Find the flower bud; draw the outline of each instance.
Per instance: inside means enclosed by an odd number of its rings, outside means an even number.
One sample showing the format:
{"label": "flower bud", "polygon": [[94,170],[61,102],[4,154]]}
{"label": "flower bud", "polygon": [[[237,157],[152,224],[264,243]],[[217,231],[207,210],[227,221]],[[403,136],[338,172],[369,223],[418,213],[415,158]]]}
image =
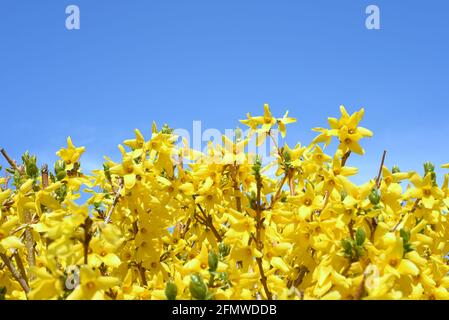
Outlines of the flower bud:
{"label": "flower bud", "polygon": [[59,160],[55,162],[54,170],[55,170],[57,180],[60,181],[65,178],[66,174],[66,166],[64,161],[63,160]]}
{"label": "flower bud", "polygon": [[432,162],[428,162],[424,163],[424,170],[426,174],[430,172],[434,172],[435,167]]}
{"label": "flower bud", "polygon": [[362,228],[358,228],[356,232],[355,239],[356,237],[356,243],[358,246],[362,246],[365,240],[366,236],[365,232]]}
{"label": "flower bud", "polygon": [[214,272],[215,271],[216,271],[218,264],[218,258],[215,252],[213,250],[209,252],[208,256],[208,260],[209,270]]}
{"label": "flower bud", "polygon": [[373,189],[369,195],[369,199],[371,203],[371,204],[375,205],[379,204],[380,200],[380,195],[378,190],[377,189]]}
{"label": "flower bud", "polygon": [[402,172],[401,171],[400,169],[396,164],[394,167],[393,165],[392,172],[393,174],[398,173]]}
{"label": "flower bud", "polygon": [[225,257],[229,255],[230,251],[230,246],[226,244],[222,243],[220,243],[218,247],[219,249],[219,255],[224,258]]}
{"label": "flower bud", "polygon": [[165,290],[165,294],[168,300],[175,300],[177,295],[177,291],[178,291],[176,284],[175,284],[171,281],[167,283]]}
{"label": "flower bud", "polygon": [[207,294],[207,287],[202,278],[201,275],[197,274],[193,274],[192,276],[191,274],[191,279],[189,287],[190,292],[193,298],[200,300],[204,300],[206,298]]}

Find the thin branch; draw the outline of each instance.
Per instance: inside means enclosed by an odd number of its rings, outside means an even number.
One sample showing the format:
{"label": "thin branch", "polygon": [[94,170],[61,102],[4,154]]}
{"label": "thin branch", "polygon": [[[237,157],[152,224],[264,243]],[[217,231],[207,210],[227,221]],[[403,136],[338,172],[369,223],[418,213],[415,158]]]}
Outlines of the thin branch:
{"label": "thin branch", "polygon": [[110,222],[112,214],[119,200],[121,192],[123,188],[123,180],[121,180],[120,185],[118,189],[115,193],[114,199],[112,204],[110,208],[104,221],[107,225]]}
{"label": "thin branch", "polygon": [[207,227],[211,229],[215,236],[218,241],[218,242],[222,242],[223,238],[222,237],[217,230],[213,224],[212,217],[211,215],[206,214],[203,208],[202,208],[200,204],[197,204],[197,206],[200,210],[203,215]]}
{"label": "thin branch", "polygon": [[26,272],[21,258],[17,250],[16,249],[13,256],[19,269],[22,276],[26,283],[28,284],[28,280]]}
{"label": "thin branch", "polygon": [[142,283],[143,286],[147,286],[147,281],[145,271],[146,271],[144,267],[139,263],[138,265],[137,263],[137,268],[138,268]]}
{"label": "thin branch", "polygon": [[93,222],[90,218],[91,217],[87,217],[83,225],[84,231],[83,247],[84,249],[84,264],[88,264],[89,245],[92,238],[92,234],[91,229]]}
{"label": "thin branch", "polygon": [[341,160],[341,166],[344,167],[351,153],[351,151],[347,151],[343,156]]}
{"label": "thin branch", "polygon": [[[416,199],[412,208],[410,212],[412,213],[415,212],[418,207],[419,203],[421,199],[417,198],[419,199]],[[392,232],[396,231],[397,227],[398,228],[402,221],[403,217],[401,217],[401,219],[399,221],[394,227],[391,231]]]}
{"label": "thin branch", "polygon": [[4,263],[12,274],[14,278],[21,286],[23,290],[27,293],[30,291],[28,284],[23,277],[17,270],[12,262],[4,253],[0,253],[0,257],[3,261]]}
{"label": "thin branch", "polygon": [[[261,195],[262,182],[260,178],[256,183],[257,190],[256,201],[256,245],[258,250],[263,254],[263,243],[261,237],[261,231],[263,222],[262,221]],[[268,287],[267,282],[267,278],[264,271],[263,266],[263,261],[261,256],[256,259],[258,266],[261,279],[260,280],[264,289],[266,295],[268,300],[273,300],[272,295]]]}
{"label": "thin branch", "polygon": [[357,289],[354,298],[354,300],[360,300],[365,290],[364,289],[366,279],[366,275],[364,272],[362,280]]}
{"label": "thin branch", "polygon": [[42,187],[42,189],[46,189],[49,185],[48,164],[44,164],[41,169]]}
{"label": "thin branch", "polygon": [[380,166],[378,174],[376,181],[376,187],[379,188],[380,186],[382,173],[382,169],[384,164],[387,151],[385,150],[384,150]]}
{"label": "thin branch", "polygon": [[20,170],[15,161],[10,158],[5,149],[2,148],[0,151],[3,156],[12,168],[20,172]]}
{"label": "thin branch", "polygon": [[273,208],[275,203],[279,200],[282,192],[282,189],[287,179],[287,174],[285,174],[282,180],[274,197],[273,199],[272,197],[271,203],[268,209],[272,209]]}
{"label": "thin branch", "polygon": [[[29,210],[26,210],[24,214],[25,222],[27,226],[25,229],[25,244],[27,251],[27,259],[29,267],[31,267],[35,266],[36,262],[35,261],[35,243],[33,235],[33,231],[31,227],[29,226],[33,223],[31,213]],[[30,278],[32,278],[31,275]]]}

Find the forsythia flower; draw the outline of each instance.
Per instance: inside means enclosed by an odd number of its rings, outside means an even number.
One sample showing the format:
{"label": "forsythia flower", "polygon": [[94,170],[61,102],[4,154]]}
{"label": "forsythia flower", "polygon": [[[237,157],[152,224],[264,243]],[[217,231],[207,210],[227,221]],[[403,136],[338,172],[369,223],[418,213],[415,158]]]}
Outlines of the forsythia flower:
{"label": "forsythia flower", "polygon": [[[279,145],[273,136],[276,125],[282,137],[286,137],[286,125],[297,121],[286,112],[281,118],[274,117],[267,103],[262,116],[250,116],[240,122],[251,128],[245,137],[239,129],[234,141],[224,135],[222,146],[209,143],[205,153],[176,144],[178,138],[166,124],[159,131],[154,123],[149,140],[136,128],[135,137],[120,144],[121,159],[117,162],[107,158],[102,168],[85,175],[81,171],[83,147],[75,147],[71,139],[67,139],[67,147],[56,152],[60,159],[50,171],[46,165],[39,173],[35,157],[25,154],[20,165],[12,164],[13,179],[0,177],[0,298],[17,299],[253,299],[449,299],[449,226],[447,216],[449,209],[449,173],[439,186],[434,164],[424,163],[424,172],[401,172],[398,167],[386,168],[383,159],[379,169],[373,169],[376,178],[358,186],[351,179],[359,170],[347,165],[351,153],[363,154],[362,139],[373,135],[371,131],[360,126],[365,109],[349,114],[342,105],[340,118],[328,118],[329,128],[313,128],[320,134],[309,144]],[[273,160],[264,167],[258,156],[245,151],[255,132],[257,146],[270,137],[277,143]],[[335,154],[327,154],[320,144],[329,145],[335,136],[339,139]],[[274,168],[274,174],[268,174],[268,168]],[[449,170],[449,163],[441,166]]]}

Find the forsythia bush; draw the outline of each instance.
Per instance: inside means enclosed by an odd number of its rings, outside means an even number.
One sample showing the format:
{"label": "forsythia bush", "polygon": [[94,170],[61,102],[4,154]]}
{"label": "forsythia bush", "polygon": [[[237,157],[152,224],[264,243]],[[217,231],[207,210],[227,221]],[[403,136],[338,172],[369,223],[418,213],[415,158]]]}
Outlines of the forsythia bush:
{"label": "forsythia bush", "polygon": [[[276,174],[268,175],[260,159],[243,150],[252,138],[259,144],[274,140],[273,129],[278,128],[284,138],[287,124],[297,121],[287,115],[276,119],[265,104],[264,115],[241,120],[249,129],[249,135],[237,134],[233,142],[224,136],[222,145],[210,145],[205,153],[178,146],[176,137],[167,125],[159,131],[154,124],[149,141],[136,129],[134,138],[119,145],[123,160],[118,164],[107,158],[102,168],[89,175],[81,171],[80,160],[85,148],[75,147],[69,137],[67,147],[56,153],[60,159],[50,171],[45,165],[39,170],[35,157],[25,153],[20,165],[1,150],[9,165],[0,181],[0,299],[445,299],[449,298],[448,254],[449,248],[449,227],[447,216],[449,205],[448,174],[440,187],[437,182],[433,164],[425,163],[423,174],[400,171],[398,167],[386,168],[382,163],[373,165],[375,178],[362,185],[355,185],[349,177],[357,174],[357,168],[347,166],[349,155],[365,153],[359,143],[362,138],[373,136],[370,131],[359,126],[364,110],[350,114],[341,106],[341,118],[328,118],[330,128],[314,128],[319,134],[309,146],[276,147],[273,162],[267,166],[276,169]],[[335,137],[338,143],[336,154],[328,155],[323,150]]]}

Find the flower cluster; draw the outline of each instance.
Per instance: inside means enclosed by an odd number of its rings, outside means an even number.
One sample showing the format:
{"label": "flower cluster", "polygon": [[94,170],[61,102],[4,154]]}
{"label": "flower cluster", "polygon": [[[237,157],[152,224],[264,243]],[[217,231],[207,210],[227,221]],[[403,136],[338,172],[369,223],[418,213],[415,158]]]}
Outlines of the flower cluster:
{"label": "flower cluster", "polygon": [[[373,179],[359,186],[349,178],[359,172],[348,164],[352,153],[362,155],[361,139],[372,136],[372,132],[359,126],[365,110],[350,114],[341,106],[341,118],[329,118],[329,128],[314,128],[320,134],[308,145],[276,145],[271,162],[266,167],[257,156],[244,152],[245,145],[253,138],[260,144],[273,137],[273,128],[277,127],[285,138],[286,125],[297,121],[286,114],[281,118],[275,118],[266,104],[263,116],[249,117],[241,122],[249,127],[249,135],[231,140],[224,136],[222,146],[210,143],[205,153],[177,146],[177,138],[167,125],[159,130],[154,124],[148,140],[136,129],[134,138],[119,145],[121,159],[118,163],[106,157],[102,168],[88,173],[82,171],[81,158],[85,150],[68,139],[66,147],[57,152],[59,159],[50,171],[46,165],[39,168],[35,157],[26,153],[19,164],[1,150],[9,166],[0,181],[0,299],[357,299],[449,299],[448,253],[449,249],[449,227],[447,216],[449,205],[448,173],[442,184],[438,185],[434,164],[424,163],[424,172],[401,172],[397,166],[390,169],[384,166],[385,153],[380,165],[373,165]],[[338,144],[335,154],[326,154],[325,150],[334,138]],[[274,174],[267,174],[267,167],[274,168]],[[227,161],[213,161],[218,155]]]}

